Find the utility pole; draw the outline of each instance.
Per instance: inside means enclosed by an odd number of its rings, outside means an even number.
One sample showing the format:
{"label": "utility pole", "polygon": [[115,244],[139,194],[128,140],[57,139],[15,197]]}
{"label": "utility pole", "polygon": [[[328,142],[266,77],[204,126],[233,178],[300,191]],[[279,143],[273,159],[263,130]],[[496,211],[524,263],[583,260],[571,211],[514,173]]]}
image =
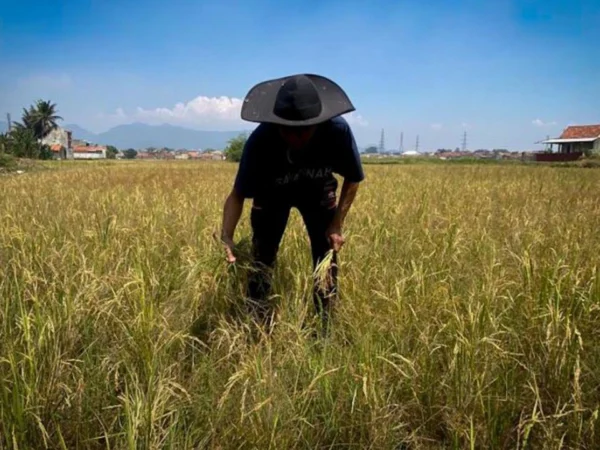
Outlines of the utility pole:
{"label": "utility pole", "polygon": [[381,135],[379,149],[379,153],[383,153],[385,149],[384,133],[384,129],[381,130]]}
{"label": "utility pole", "polygon": [[462,143],[462,150],[464,153],[467,149],[467,133],[468,132],[464,131]]}
{"label": "utility pole", "polygon": [[402,153],[404,152],[403,137],[403,132],[401,132],[400,141],[400,143],[399,152]]}

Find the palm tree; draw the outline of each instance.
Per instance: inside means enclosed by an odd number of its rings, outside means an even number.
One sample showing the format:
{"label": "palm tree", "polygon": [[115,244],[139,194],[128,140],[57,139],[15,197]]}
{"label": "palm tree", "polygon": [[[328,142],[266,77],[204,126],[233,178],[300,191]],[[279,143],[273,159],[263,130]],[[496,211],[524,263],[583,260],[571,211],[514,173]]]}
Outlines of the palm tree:
{"label": "palm tree", "polygon": [[29,109],[23,108],[23,111],[21,123],[17,122],[14,123],[14,126],[18,128],[21,127],[27,128],[33,131],[37,136],[36,129],[37,126],[36,121],[36,111],[33,106],[30,106]]}
{"label": "palm tree", "polygon": [[[46,137],[50,132],[58,127],[57,122],[59,120],[63,120],[63,117],[57,115],[56,104],[51,103],[50,101],[38,100],[36,103],[35,108],[31,107],[29,111],[25,113],[33,119],[33,130],[36,138],[40,140]],[[25,121],[25,115],[23,120]]]}

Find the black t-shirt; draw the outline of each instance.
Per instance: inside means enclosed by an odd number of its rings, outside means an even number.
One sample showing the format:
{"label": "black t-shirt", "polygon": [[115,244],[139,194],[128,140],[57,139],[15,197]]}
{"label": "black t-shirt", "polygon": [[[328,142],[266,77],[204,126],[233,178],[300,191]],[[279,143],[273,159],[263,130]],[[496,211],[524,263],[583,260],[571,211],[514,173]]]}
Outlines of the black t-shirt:
{"label": "black t-shirt", "polygon": [[288,153],[288,147],[274,124],[260,124],[252,133],[246,141],[235,182],[235,189],[242,197],[247,198],[294,195],[303,191],[319,191],[334,180],[334,172],[350,182],[360,182],[364,180],[364,174],[359,154],[351,128],[343,117],[336,117],[318,126],[307,147],[292,153]]}

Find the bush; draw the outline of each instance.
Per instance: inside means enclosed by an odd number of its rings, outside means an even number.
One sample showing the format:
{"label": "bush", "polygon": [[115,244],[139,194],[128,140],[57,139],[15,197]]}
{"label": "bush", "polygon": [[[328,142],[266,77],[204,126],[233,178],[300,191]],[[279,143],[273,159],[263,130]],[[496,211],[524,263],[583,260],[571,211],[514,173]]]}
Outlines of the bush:
{"label": "bush", "polygon": [[0,171],[11,170],[15,169],[17,165],[16,160],[14,157],[8,154],[4,153],[0,153]]}
{"label": "bush", "polygon": [[236,137],[229,140],[227,146],[224,151],[226,159],[230,161],[239,162],[241,159],[243,151],[247,138],[247,134],[241,134]]}

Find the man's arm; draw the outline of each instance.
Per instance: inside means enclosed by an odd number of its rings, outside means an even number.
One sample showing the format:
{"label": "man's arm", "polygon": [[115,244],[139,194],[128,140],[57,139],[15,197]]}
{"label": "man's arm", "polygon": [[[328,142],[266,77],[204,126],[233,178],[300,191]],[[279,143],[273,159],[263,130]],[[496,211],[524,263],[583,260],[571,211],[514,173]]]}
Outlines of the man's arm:
{"label": "man's arm", "polygon": [[336,212],[331,224],[327,233],[331,243],[335,251],[339,251],[344,242],[342,231],[345,219],[353,203],[357,193],[359,185],[365,178],[360,157],[354,136],[351,129],[345,120],[342,120],[337,129],[336,144],[338,150],[337,157],[338,166],[336,172],[340,174],[344,179]]}
{"label": "man's arm", "polygon": [[257,157],[258,141],[262,129],[260,126],[252,132],[246,141],[244,147],[233,187],[224,204],[222,222],[221,239],[225,247],[227,261],[231,263],[236,261],[235,255],[233,254],[235,230],[242,214],[245,199],[253,197],[260,178],[259,170],[260,166]]}
{"label": "man's arm", "polygon": [[233,240],[236,228],[243,211],[244,199],[234,187],[225,202],[223,211],[222,228],[221,239],[225,247],[227,260],[229,263],[233,263],[237,260],[234,254],[233,254],[234,240]]}
{"label": "man's arm", "polygon": [[342,229],[344,221],[354,201],[360,182],[352,182],[345,179],[342,187],[338,204],[335,215],[333,220],[333,224],[336,229]]}
{"label": "man's arm", "polygon": [[334,217],[327,231],[327,235],[334,250],[338,252],[343,245],[345,240],[342,233],[343,224],[349,210],[355,198],[359,186],[359,182],[355,182],[344,180],[342,187],[338,204]]}

